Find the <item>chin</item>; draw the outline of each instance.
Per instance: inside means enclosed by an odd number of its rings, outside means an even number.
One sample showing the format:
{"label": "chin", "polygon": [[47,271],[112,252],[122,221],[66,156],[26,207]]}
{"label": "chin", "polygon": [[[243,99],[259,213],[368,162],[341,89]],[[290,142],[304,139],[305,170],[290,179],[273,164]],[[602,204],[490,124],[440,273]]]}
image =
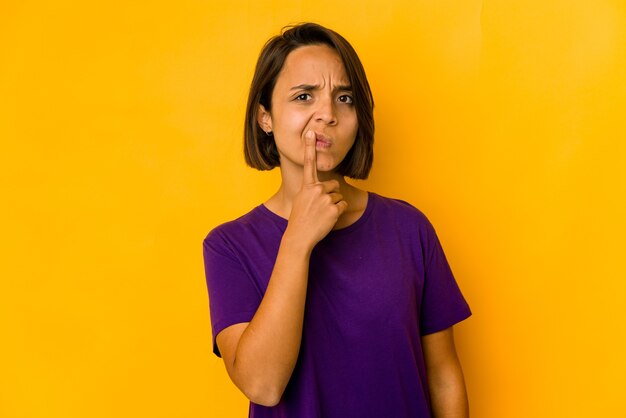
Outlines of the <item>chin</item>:
{"label": "chin", "polygon": [[343,160],[337,161],[336,159],[332,158],[320,158],[319,154],[318,153],[317,169],[321,172],[329,172],[336,171],[337,167],[340,165]]}
{"label": "chin", "polygon": [[321,164],[318,160],[317,166],[317,170],[320,172],[333,172],[337,168],[338,164],[329,163],[321,162]]}
{"label": "chin", "polygon": [[318,172],[327,173],[334,171],[334,168],[336,167],[322,167],[318,166],[317,169]]}

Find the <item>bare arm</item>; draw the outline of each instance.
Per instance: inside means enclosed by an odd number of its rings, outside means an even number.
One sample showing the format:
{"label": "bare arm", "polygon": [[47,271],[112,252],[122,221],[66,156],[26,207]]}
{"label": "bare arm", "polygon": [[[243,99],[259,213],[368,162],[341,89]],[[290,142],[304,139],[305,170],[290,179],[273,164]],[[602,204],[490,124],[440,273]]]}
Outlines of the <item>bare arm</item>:
{"label": "bare arm", "polygon": [[455,348],[452,326],[445,330],[422,337],[422,341],[429,385],[433,416],[437,418],[469,418],[469,404],[462,369]]}
{"label": "bare arm", "polygon": [[236,385],[252,402],[271,407],[278,403],[294,369],[300,348],[307,286],[310,255],[315,245],[330,231],[347,207],[347,203],[338,191],[339,183],[335,180],[319,183],[316,170],[315,135],[306,134],[303,184],[301,190],[295,198],[287,228],[282,238],[272,274],[266,292],[251,322],[234,325],[225,329],[217,335],[216,340],[222,354],[228,374]]}
{"label": "bare arm", "polygon": [[295,366],[300,347],[308,274],[309,250],[291,244],[288,236],[283,236],[274,269],[265,294],[255,315],[250,323],[238,324],[223,330],[217,337],[217,343],[224,359],[225,365],[231,379],[250,400],[261,405],[272,406],[278,402]]}

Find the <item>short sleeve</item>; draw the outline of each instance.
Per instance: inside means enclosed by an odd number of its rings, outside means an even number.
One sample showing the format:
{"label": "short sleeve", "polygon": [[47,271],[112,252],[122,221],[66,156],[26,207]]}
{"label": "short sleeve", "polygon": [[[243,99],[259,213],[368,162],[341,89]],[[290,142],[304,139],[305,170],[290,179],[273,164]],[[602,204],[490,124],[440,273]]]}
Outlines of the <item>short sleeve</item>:
{"label": "short sleeve", "polygon": [[425,270],[424,287],[421,307],[420,324],[420,331],[422,335],[434,333],[445,329],[467,318],[472,314],[468,304],[463,296],[452,272],[434,228],[431,223],[427,221]]}
{"label": "short sleeve", "polygon": [[262,298],[241,262],[218,230],[212,230],[203,242],[203,251],[206,281],[208,292],[212,334],[213,351],[217,356],[222,357],[216,342],[216,336],[224,329],[234,324],[251,321],[260,303]]}

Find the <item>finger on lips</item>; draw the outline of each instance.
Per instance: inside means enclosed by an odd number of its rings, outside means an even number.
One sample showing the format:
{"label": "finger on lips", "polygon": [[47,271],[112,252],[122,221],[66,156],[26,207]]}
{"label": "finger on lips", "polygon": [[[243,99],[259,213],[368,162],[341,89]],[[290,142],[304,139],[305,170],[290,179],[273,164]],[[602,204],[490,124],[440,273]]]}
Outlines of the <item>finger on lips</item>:
{"label": "finger on lips", "polygon": [[321,185],[322,191],[330,196],[333,203],[341,205],[343,207],[342,212],[347,206],[347,202],[343,201],[343,195],[339,193],[340,187],[340,183],[335,179],[322,182],[319,182],[317,174],[316,145],[316,136],[314,131],[308,130],[305,134],[304,142],[305,140],[303,184],[317,184]]}
{"label": "finger on lips", "polygon": [[312,130],[308,130],[305,135],[304,167],[304,171],[303,182],[310,184],[318,182],[317,174],[316,161],[316,138],[315,134]]}

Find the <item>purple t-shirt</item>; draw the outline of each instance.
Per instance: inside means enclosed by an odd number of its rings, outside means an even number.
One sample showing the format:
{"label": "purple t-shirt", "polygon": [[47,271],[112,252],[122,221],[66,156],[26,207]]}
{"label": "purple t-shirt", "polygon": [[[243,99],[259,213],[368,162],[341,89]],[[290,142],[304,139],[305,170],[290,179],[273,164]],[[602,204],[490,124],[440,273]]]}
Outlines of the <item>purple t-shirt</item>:
{"label": "purple t-shirt", "polygon": [[[432,224],[422,212],[408,203],[369,192],[365,212],[356,222],[343,229],[333,230],[315,246],[311,254],[301,347],[295,368],[279,404],[272,408],[250,403],[250,417],[326,418],[365,417],[430,417],[430,399],[420,336],[443,330],[470,316],[471,311],[459,289]],[[261,204],[243,216],[214,228],[205,239],[203,247],[212,327],[214,353],[221,357],[214,338],[220,331],[233,324],[251,321],[263,297],[269,281],[287,221]]]}

